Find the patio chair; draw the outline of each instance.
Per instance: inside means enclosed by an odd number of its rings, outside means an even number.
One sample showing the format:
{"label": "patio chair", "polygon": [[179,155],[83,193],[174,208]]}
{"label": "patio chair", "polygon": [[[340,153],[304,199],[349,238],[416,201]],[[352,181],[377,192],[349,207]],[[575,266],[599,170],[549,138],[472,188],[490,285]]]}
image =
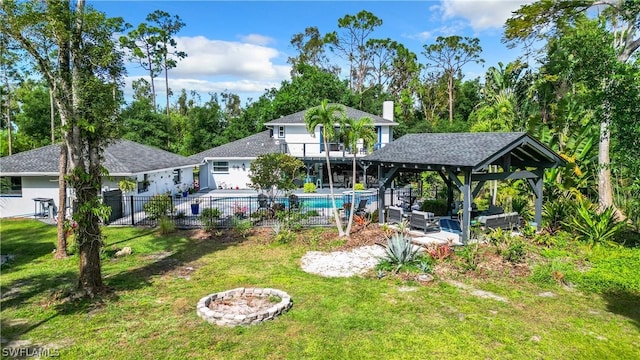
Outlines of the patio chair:
{"label": "patio chair", "polygon": [[403,222],[404,219],[405,221],[404,211],[402,208],[393,206],[389,206],[387,209],[387,223],[392,224],[394,223],[399,224]]}
{"label": "patio chair", "polygon": [[258,197],[258,208],[255,212],[259,213],[261,218],[272,218],[275,214],[275,210],[270,207],[269,206],[268,202],[268,198],[267,196],[263,194],[259,194]]}
{"label": "patio chair", "polygon": [[429,212],[415,211],[415,210],[411,212],[410,223],[410,228],[413,229],[413,228],[420,229],[424,232],[440,231],[440,223],[439,218],[436,218],[433,213]]}
{"label": "patio chair", "polygon": [[259,194],[258,197],[258,209],[267,209],[268,207],[268,198],[267,196],[263,194]]}

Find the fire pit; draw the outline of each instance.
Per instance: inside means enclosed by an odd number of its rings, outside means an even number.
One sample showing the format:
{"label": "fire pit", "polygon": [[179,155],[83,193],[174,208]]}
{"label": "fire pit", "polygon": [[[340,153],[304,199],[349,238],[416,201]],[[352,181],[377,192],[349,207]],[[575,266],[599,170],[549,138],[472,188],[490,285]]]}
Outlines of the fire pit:
{"label": "fire pit", "polygon": [[293,305],[291,298],[287,293],[280,290],[268,288],[238,288],[205,296],[198,302],[197,309],[197,315],[212,324],[223,326],[232,326],[256,324],[263,321],[271,320],[290,309]]}

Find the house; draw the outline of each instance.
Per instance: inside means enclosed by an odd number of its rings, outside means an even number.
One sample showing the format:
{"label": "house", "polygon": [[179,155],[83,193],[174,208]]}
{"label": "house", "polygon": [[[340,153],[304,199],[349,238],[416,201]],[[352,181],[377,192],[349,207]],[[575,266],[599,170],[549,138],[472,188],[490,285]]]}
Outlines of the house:
{"label": "house", "polygon": [[[264,123],[268,130],[233,142],[207,150],[189,157],[193,161],[200,163],[199,183],[201,188],[216,189],[247,189],[251,183],[249,176],[249,169],[251,161],[263,154],[276,152],[288,154],[301,159],[305,163],[307,170],[306,181],[315,183],[319,188],[328,184],[328,175],[324,168],[326,152],[328,150],[331,159],[333,176],[339,185],[347,186],[349,182],[350,166],[353,155],[348,152],[344,145],[338,142],[329,142],[329,149],[325,149],[319,125],[312,136],[307,130],[304,118],[307,110],[305,110]],[[378,116],[345,106],[346,113],[349,118],[359,119],[366,116],[372,118],[378,138],[373,149],[382,148],[393,140],[393,126],[399,125],[393,121],[393,102],[387,100],[383,107],[383,116]],[[362,167],[357,181],[362,182],[366,180],[367,169]],[[368,149],[359,148],[356,157],[362,157],[368,154]]]}
{"label": "house", "polygon": [[[163,193],[175,193],[179,188],[183,189],[193,185],[194,181],[193,171],[195,166],[194,162],[185,157],[152,147],[126,140],[118,140],[105,148],[103,166],[109,171],[109,176],[103,177],[102,193],[113,190],[117,190],[119,181],[125,179],[135,182],[135,190],[123,195],[133,195],[150,196]],[[34,215],[50,205],[58,210],[58,186],[60,145],[50,145],[43,147],[0,158],[0,217],[8,217]],[[70,204],[74,197],[73,189],[69,189]]]}

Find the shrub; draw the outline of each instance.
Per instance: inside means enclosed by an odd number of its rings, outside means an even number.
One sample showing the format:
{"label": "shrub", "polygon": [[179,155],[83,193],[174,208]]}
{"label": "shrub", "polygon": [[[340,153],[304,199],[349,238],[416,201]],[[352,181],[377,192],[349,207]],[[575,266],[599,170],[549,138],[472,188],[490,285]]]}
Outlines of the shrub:
{"label": "shrub", "polygon": [[304,214],[308,217],[314,216],[318,216],[320,215],[318,210],[312,209],[313,210],[309,210]]}
{"label": "shrub", "polygon": [[162,216],[166,216],[173,208],[172,200],[170,196],[164,195],[154,195],[149,202],[143,205],[143,209],[148,215],[152,219],[157,219]]}
{"label": "shrub", "polygon": [[565,224],[564,222],[572,216],[575,212],[576,202],[566,196],[562,196],[558,198],[547,202],[543,206],[543,210],[542,214],[543,220],[543,225],[546,231],[552,234],[564,228]]}
{"label": "shrub", "polygon": [[530,203],[528,198],[523,196],[516,196],[511,199],[511,207],[513,212],[518,212],[520,216],[524,219],[528,221],[528,220],[532,219],[532,210],[531,212],[532,207]]}
{"label": "shrub", "polygon": [[395,266],[395,273],[403,266],[415,263],[419,255],[419,249],[413,246],[410,238],[400,234],[395,234],[387,240],[387,244],[385,248],[385,260],[387,260],[390,265]]}
{"label": "shrub", "polygon": [[447,204],[445,200],[425,200],[422,204],[420,210],[422,211],[435,213],[433,214],[440,216],[446,215],[448,211]]}
{"label": "shrub", "polygon": [[566,225],[573,228],[578,234],[577,238],[587,244],[591,248],[595,246],[606,245],[618,245],[614,240],[616,235],[625,227],[625,222],[619,222],[615,219],[614,208],[608,207],[598,214],[595,205],[588,201],[582,200],[577,208],[577,212]]}
{"label": "shrub", "polygon": [[165,235],[171,233],[175,231],[176,227],[174,223],[170,218],[165,215],[164,215],[159,218],[158,224],[160,230],[160,234]]}
{"label": "shrub", "polygon": [[274,236],[274,241],[278,243],[279,244],[287,244],[293,242],[296,238],[296,233],[288,229],[284,229],[278,233]]}
{"label": "shrub", "polygon": [[442,261],[448,258],[453,254],[453,250],[451,246],[447,244],[437,244],[435,247],[428,250],[429,255],[435,260]]}
{"label": "shrub", "polygon": [[306,193],[315,193],[317,190],[316,185],[313,183],[312,183],[308,182],[310,183],[305,183],[303,186],[303,192]]}
{"label": "shrub", "polygon": [[522,261],[526,255],[526,251],[524,242],[518,237],[511,237],[505,248],[501,250],[501,255],[503,259],[512,263],[518,263]]}
{"label": "shrub", "polygon": [[221,211],[217,208],[206,208],[201,211],[199,218],[203,224],[206,231],[211,231],[215,228],[217,224],[217,219],[221,216]]}
{"label": "shrub", "polygon": [[479,261],[479,251],[480,247],[478,241],[473,243],[468,243],[460,252],[456,251],[457,255],[462,261],[463,268],[466,270],[470,270],[475,271],[477,268]]}
{"label": "shrub", "polygon": [[235,230],[244,238],[248,235],[252,228],[252,223],[248,220],[233,218],[232,221],[232,225]]}

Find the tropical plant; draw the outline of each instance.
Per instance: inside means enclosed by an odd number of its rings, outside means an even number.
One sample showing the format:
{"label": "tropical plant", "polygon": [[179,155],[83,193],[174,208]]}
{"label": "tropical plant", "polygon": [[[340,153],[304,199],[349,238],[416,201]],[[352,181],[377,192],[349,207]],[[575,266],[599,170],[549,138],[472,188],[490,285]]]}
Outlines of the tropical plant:
{"label": "tropical plant", "polygon": [[[344,128],[344,124],[346,116],[345,108],[341,105],[332,104],[328,104],[328,100],[324,99],[319,106],[309,109],[305,114],[304,120],[308,131],[311,135],[315,137],[315,131],[316,127],[320,127],[320,135],[324,146],[327,170],[327,174],[332,174],[329,150],[329,141],[337,138],[339,134],[336,131],[336,124],[340,129]],[[340,217],[336,204],[332,176],[328,176],[329,180],[330,193],[332,201],[332,207],[337,228],[341,237],[346,235],[342,225]]]}
{"label": "tropical plant", "polygon": [[368,117],[363,117],[357,120],[353,119],[349,119],[345,122],[344,137],[346,144],[352,155],[352,179],[354,179],[352,187],[350,214],[346,231],[347,237],[350,234],[353,223],[353,219],[356,197],[355,198],[356,185],[355,181],[357,174],[356,160],[358,151],[358,146],[360,143],[363,148],[371,149],[376,140],[376,134],[374,124],[372,119]]}
{"label": "tropical plant", "polygon": [[562,229],[575,212],[577,206],[576,202],[569,197],[569,195],[565,195],[546,202],[543,206],[542,213],[543,223],[543,227],[548,233],[553,234]]}
{"label": "tropical plant", "polygon": [[395,273],[403,266],[415,263],[419,256],[419,248],[415,246],[411,243],[411,238],[403,235],[404,234],[395,234],[388,239],[385,249],[385,260],[395,267]]}
{"label": "tropical plant", "polygon": [[313,183],[305,183],[303,186],[303,192],[306,193],[315,193],[317,190],[316,185]]}
{"label": "tropical plant", "polygon": [[565,224],[579,234],[576,237],[587,244],[590,249],[595,246],[608,245],[612,246],[619,245],[614,241],[617,234],[626,226],[625,222],[617,221],[615,215],[615,209],[612,207],[607,207],[599,213],[597,206],[587,200],[583,200],[578,203],[575,215]]}

